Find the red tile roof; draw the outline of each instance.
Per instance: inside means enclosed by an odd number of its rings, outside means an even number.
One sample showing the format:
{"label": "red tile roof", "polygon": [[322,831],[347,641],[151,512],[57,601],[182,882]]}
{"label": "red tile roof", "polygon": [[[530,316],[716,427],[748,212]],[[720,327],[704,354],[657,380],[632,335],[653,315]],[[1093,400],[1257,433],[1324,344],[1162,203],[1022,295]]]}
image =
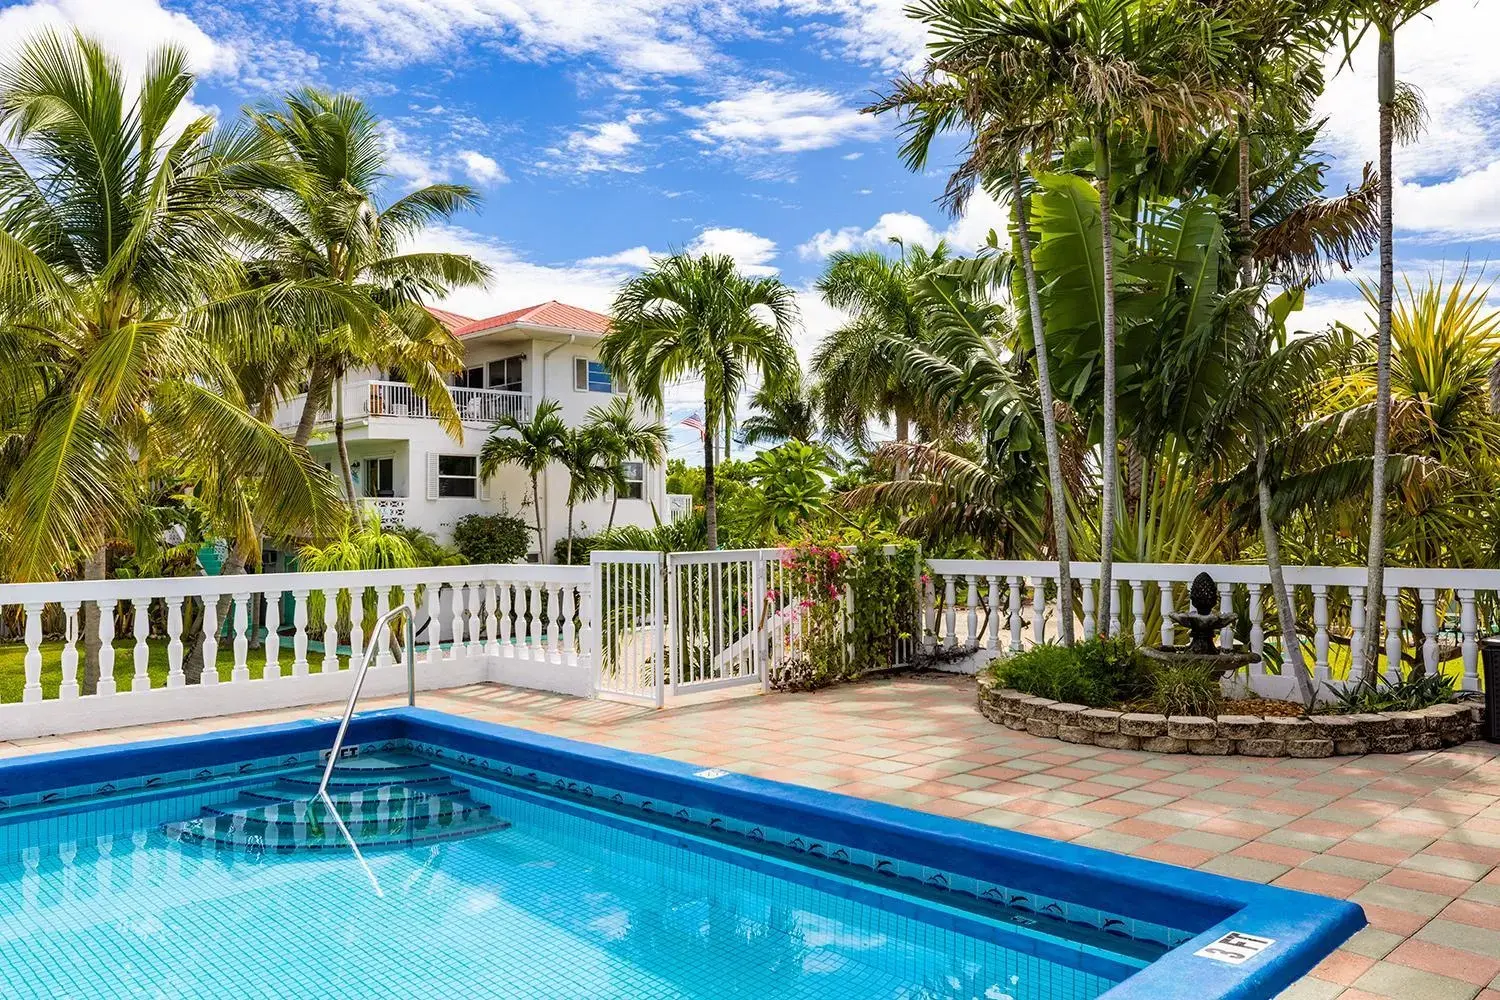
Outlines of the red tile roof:
{"label": "red tile roof", "polygon": [[473,322],[473,318],[435,307],[428,306],[426,310],[451,332]]}
{"label": "red tile roof", "polygon": [[487,332],[510,326],[532,326],[599,334],[606,333],[612,320],[606,315],[552,300],[547,302],[482,319],[470,321],[452,331],[456,337],[463,337],[482,332]]}

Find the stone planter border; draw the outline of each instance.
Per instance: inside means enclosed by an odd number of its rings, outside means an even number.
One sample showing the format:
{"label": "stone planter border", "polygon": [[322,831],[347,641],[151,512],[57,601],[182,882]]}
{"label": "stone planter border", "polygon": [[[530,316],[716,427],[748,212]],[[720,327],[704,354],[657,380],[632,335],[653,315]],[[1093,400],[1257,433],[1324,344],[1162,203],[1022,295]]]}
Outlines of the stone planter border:
{"label": "stone planter border", "polygon": [[1478,701],[1441,705],[1417,711],[1294,718],[1224,715],[1215,718],[1159,715],[1090,708],[996,687],[995,679],[982,675],[978,678],[978,707],[981,714],[994,723],[1037,736],[1112,749],[1219,756],[1227,755],[1309,758],[1376,753],[1401,753],[1455,746],[1478,737],[1484,709]]}

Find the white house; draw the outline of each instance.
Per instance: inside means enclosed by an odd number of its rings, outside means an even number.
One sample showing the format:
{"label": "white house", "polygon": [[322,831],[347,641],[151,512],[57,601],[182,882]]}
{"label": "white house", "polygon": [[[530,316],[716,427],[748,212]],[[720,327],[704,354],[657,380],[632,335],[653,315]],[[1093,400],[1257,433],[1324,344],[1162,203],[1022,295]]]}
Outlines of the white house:
{"label": "white house", "polygon": [[[449,436],[410,386],[373,369],[348,375],[342,391],[347,445],[358,490],[376,506],[385,522],[423,528],[447,542],[455,522],[465,514],[509,511],[533,522],[527,477],[516,467],[503,468],[487,481],[480,478],[477,456],[497,417],[510,413],[527,420],[542,399],[556,399],[569,426],[581,425],[593,407],[609,403],[616,387],[598,357],[598,345],[610,322],[606,315],[553,301],[479,320],[440,310],[431,310],[463,346],[465,369],[453,377],[450,391],[463,422],[462,441]],[[625,466],[630,489],[619,498],[614,524],[648,526],[671,518],[665,488],[665,468],[636,461]],[[544,560],[567,531],[567,473],[555,465],[539,483]],[[609,497],[577,505],[574,534],[585,534],[605,528],[612,504]],[[337,469],[331,412],[321,414],[309,447],[313,455],[331,469]],[[278,410],[277,423],[286,430],[296,426],[306,397],[287,399]]]}

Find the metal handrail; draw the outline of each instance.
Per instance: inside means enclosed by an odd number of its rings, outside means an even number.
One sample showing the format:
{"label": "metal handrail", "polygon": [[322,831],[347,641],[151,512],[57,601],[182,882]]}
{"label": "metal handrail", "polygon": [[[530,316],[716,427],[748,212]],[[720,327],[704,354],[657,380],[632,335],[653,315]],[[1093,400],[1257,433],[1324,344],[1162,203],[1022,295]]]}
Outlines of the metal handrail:
{"label": "metal handrail", "polygon": [[327,796],[327,787],[338,760],[346,733],[367,673],[379,645],[379,638],[394,617],[403,612],[407,612],[405,654],[408,670],[408,706],[415,706],[415,674],[414,607],[408,602],[391,609],[376,620],[334,742],[318,788],[318,794],[332,805]]}

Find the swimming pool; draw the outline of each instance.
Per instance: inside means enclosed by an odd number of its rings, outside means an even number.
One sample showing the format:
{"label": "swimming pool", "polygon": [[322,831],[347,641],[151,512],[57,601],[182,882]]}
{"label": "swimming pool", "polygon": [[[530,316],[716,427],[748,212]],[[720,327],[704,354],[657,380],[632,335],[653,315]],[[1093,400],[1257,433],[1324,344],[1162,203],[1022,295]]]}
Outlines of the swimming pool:
{"label": "swimming pool", "polygon": [[1131,997],[1271,997],[1364,923],[1352,904],[1189,871],[831,794],[412,709],[356,715],[332,791],[358,852],[303,795],[334,725],[317,721],[0,762],[0,997],[732,997],[1071,1000]]}

